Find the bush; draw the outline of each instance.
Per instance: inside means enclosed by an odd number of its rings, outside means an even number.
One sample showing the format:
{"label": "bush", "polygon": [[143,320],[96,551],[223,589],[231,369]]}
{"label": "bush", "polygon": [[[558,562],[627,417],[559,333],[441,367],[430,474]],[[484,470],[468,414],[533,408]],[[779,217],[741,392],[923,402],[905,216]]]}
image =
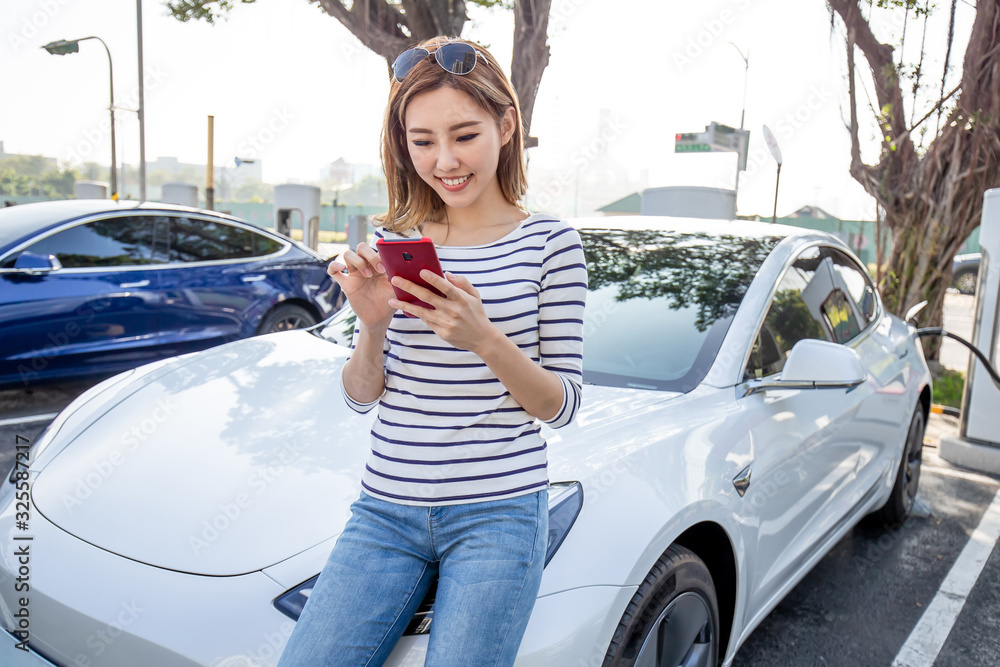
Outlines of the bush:
{"label": "bush", "polygon": [[935,379],[933,383],[933,399],[936,404],[948,406],[960,409],[963,396],[965,378],[963,373],[949,369],[943,369],[941,376]]}

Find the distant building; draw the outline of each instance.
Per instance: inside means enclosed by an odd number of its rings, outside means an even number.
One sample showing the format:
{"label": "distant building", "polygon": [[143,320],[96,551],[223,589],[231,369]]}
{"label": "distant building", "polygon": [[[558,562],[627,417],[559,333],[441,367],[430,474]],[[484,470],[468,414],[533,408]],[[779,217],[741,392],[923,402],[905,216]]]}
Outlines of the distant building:
{"label": "distant building", "polygon": [[804,206],[799,209],[787,217],[800,218],[827,219],[833,220],[837,220],[837,218],[823,209],[817,206]]}
{"label": "distant building", "polygon": [[367,164],[353,164],[346,161],[342,156],[320,169],[320,180],[324,186],[330,187],[340,185],[350,185],[357,184],[367,176],[381,177],[381,167]]}
{"label": "distant building", "polygon": [[635,215],[639,215],[641,208],[641,195],[637,192],[628,195],[611,203],[597,209],[598,212],[606,216]]}

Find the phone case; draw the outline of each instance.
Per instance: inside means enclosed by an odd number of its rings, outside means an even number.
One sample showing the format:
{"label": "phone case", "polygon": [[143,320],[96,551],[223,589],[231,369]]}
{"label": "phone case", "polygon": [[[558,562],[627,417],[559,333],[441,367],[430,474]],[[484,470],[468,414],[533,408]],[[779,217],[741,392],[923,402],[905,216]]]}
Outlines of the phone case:
{"label": "phone case", "polygon": [[[420,271],[425,268],[439,275],[444,276],[431,238],[422,237],[418,239],[376,239],[376,248],[390,278],[397,275],[429,289],[439,295],[444,296],[441,292],[419,277]],[[393,286],[394,291],[397,299],[433,310],[431,305],[405,291]]]}

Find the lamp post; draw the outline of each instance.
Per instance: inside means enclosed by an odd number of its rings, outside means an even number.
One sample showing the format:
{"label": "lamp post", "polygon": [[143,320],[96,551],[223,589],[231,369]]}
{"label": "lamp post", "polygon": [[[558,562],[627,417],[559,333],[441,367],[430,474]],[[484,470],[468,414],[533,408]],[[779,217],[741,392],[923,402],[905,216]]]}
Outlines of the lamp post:
{"label": "lamp post", "polygon": [[[734,42],[729,43],[736,49],[740,56],[744,60],[745,66],[743,99],[741,117],[740,130],[744,129],[745,114],[746,102],[747,84],[749,64],[749,48],[746,55],[745,55]],[[738,195],[738,189],[740,177],[740,158],[738,158],[734,190],[734,200]]]}
{"label": "lamp post", "polygon": [[140,191],[140,201],[145,203],[147,194],[146,185],[145,129],[144,76],[142,30],[142,0],[136,0],[137,24],[137,43],[139,79],[138,84],[138,107],[139,135],[140,163],[139,167]]}
{"label": "lamp post", "polygon": [[105,49],[108,56],[109,64],[110,99],[109,108],[111,119],[111,167],[110,174],[111,198],[117,201],[118,195],[116,170],[117,166],[116,160],[114,98],[113,85],[113,69],[111,55],[107,45],[101,38],[94,36],[90,36],[71,40],[58,40],[45,45],[41,48],[54,55],[63,55],[79,52],[79,42],[86,40],[95,39],[101,42]]}
{"label": "lamp post", "polygon": [[764,124],[763,131],[765,141],[769,149],[777,164],[776,181],[774,208],[772,218],[772,223],[776,222],[776,215],[778,190],[780,179],[780,171],[783,161],[781,151],[776,139],[770,129]]}

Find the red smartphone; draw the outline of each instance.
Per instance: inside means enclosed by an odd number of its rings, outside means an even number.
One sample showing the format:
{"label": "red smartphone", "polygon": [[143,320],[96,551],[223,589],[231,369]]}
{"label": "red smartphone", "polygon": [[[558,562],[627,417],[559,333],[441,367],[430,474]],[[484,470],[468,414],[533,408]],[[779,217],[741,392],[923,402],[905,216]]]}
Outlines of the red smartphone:
{"label": "red smartphone", "polygon": [[[443,277],[443,273],[438,259],[433,241],[427,237],[418,238],[386,239],[380,238],[376,240],[376,247],[390,279],[397,275],[424,287],[441,296],[441,292],[422,279],[419,274],[422,269],[427,269]],[[433,306],[405,291],[394,286],[393,287],[397,299],[433,310]],[[406,316],[413,316],[406,312]]]}

